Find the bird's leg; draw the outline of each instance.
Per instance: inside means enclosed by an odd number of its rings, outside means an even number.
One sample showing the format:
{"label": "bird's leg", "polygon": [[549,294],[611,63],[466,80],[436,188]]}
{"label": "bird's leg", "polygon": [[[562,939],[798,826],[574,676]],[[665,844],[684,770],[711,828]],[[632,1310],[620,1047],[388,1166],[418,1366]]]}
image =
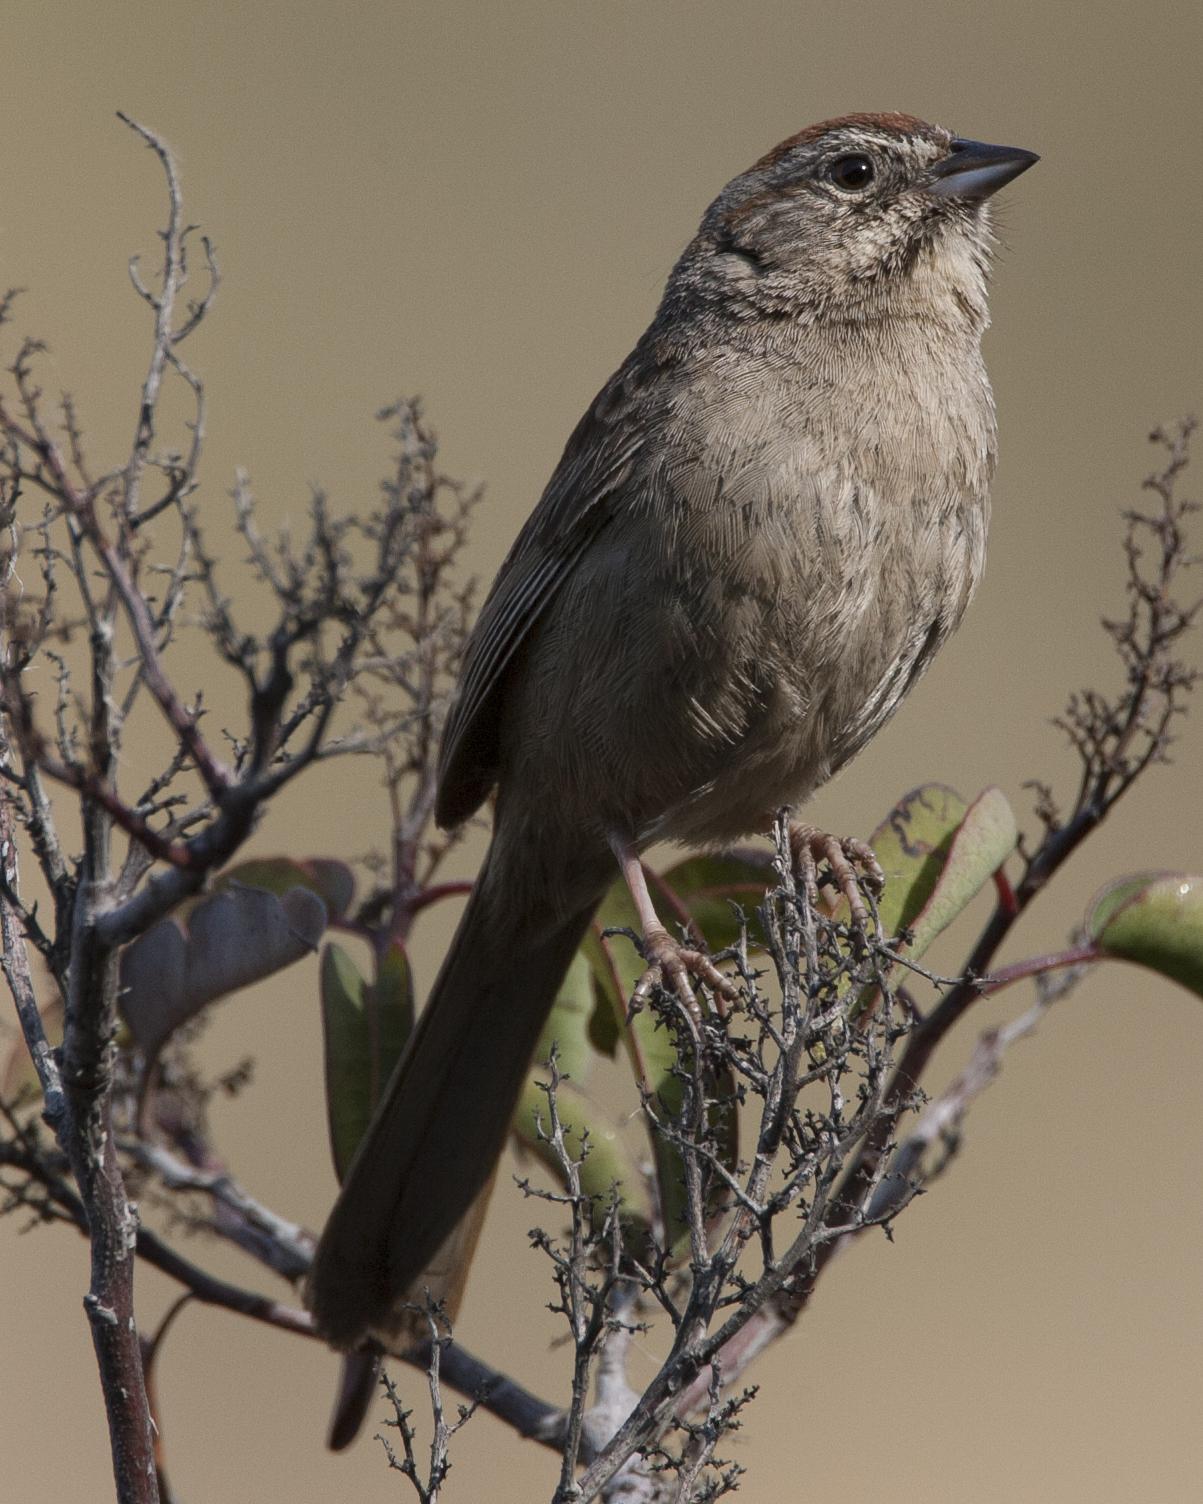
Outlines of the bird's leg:
{"label": "bird's leg", "polygon": [[725,997],[734,998],[736,990],[732,982],[721,973],[708,955],[698,948],[684,945],[672,938],[659,920],[651,897],[638,853],[621,838],[612,837],[610,843],[637,911],[642,938],[642,951],[647,967],[632,996],[632,1006],[637,1007],[645,1002],[653,986],[660,982],[672,990],[700,1024],[701,1016],[689,979],[691,974]]}
{"label": "bird's leg", "polygon": [[850,837],[836,837],[807,824],[791,822],[789,830],[790,847],[796,876],[803,886],[807,900],[813,908],[818,903],[818,864],[825,861],[839,890],[848,901],[853,928],[866,934],[869,919],[857,881],[857,868],[874,892],[880,892],[884,882],[884,874],[871,847],[866,843]]}

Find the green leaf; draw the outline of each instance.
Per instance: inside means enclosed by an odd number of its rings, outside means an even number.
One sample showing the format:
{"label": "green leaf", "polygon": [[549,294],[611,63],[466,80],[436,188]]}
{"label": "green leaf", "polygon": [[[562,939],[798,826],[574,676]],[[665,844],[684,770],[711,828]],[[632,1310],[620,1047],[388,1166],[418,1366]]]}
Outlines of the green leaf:
{"label": "green leaf", "polygon": [[[580,1159],[584,1134],[588,1135],[589,1152],[580,1165],[579,1172],[582,1190],[602,1205],[609,1201],[612,1188],[616,1188],[622,1217],[627,1224],[646,1230],[651,1223],[651,1201],[648,1187],[635,1155],[617,1124],[577,1086],[564,1079],[556,1089],[557,1111],[564,1129],[567,1146],[574,1159]],[[563,1169],[554,1151],[536,1132],[537,1121],[547,1129],[550,1125],[547,1093],[537,1084],[546,1078],[546,1069],[537,1067],[528,1078],[513,1119],[512,1131],[522,1144],[548,1168],[562,1186],[566,1183]]]}
{"label": "green leaf", "polygon": [[653,874],[650,880],[652,895],[658,900],[661,915],[670,924],[684,912],[697,925],[710,952],[718,952],[736,943],[740,934],[739,918],[733,905],[751,914],[758,909],[774,879],[771,855],[767,849],[740,848],[723,853],[692,857],[676,864],[659,875]]}
{"label": "green leaf", "polygon": [[[595,988],[593,1005],[589,1016],[587,1035],[591,1047],[598,1054],[608,1059],[615,1059],[621,1034],[622,1022],[609,998],[604,996]],[[590,973],[592,987],[592,972]]]}
{"label": "green leaf", "polygon": [[1097,940],[1112,918],[1132,899],[1138,897],[1152,884],[1164,879],[1171,879],[1179,875],[1168,871],[1146,871],[1115,878],[1096,893],[1088,906],[1085,928],[1089,938]]}
{"label": "green leaf", "polygon": [[346,951],[336,943],[327,944],[322,957],[320,987],[324,1045],[327,1118],[333,1161],[340,1184],[370,1118],[370,1102],[364,1088],[369,1067],[369,1056],[364,1019],[367,983]]}
{"label": "green leaf", "polygon": [[[617,976],[621,990],[617,1016],[623,1023],[621,1034],[635,1080],[667,1119],[675,1116],[682,1109],[683,1087],[675,1072],[680,1059],[676,1039],[656,1010],[646,1005],[626,1023],[626,1003],[646,968],[632,942],[624,936],[615,936],[603,943],[613,961],[612,976]],[[677,1148],[649,1127],[649,1140],[655,1168],[659,1214],[670,1249],[679,1250],[688,1239],[683,1162]],[[733,1102],[715,1108],[711,1121],[721,1162],[732,1168],[738,1155],[738,1117]],[[607,922],[639,925],[625,884],[619,894],[612,892]],[[713,1083],[713,1095],[724,1102],[734,1094],[734,1082],[725,1076]],[[723,917],[734,939],[735,921],[729,910]],[[669,906],[662,904],[661,912],[667,919]],[[622,917],[625,905],[630,917]]]}
{"label": "green leaf", "polygon": [[[673,1036],[649,1006],[633,1018],[630,1033],[633,1039],[636,1067],[643,1089],[650,1093],[658,1117],[670,1121],[679,1116],[683,1105],[684,1085],[673,1069],[680,1059]],[[656,1174],[659,1213],[669,1249],[678,1255],[687,1249],[689,1234],[684,1164],[680,1151],[661,1133],[649,1130],[650,1142]],[[719,1160],[729,1170],[734,1170],[738,1157],[738,1135],[739,1123],[734,1080],[726,1071],[710,1084],[707,1094],[712,1103],[707,1121]]]}
{"label": "green leaf", "polygon": [[549,1059],[553,1044],[556,1048],[561,1070],[580,1084],[586,1080],[592,1067],[595,1047],[591,1039],[590,1031],[595,1002],[592,971],[585,955],[578,950],[560,987],[556,1001],[542,1032],[534,1057],[540,1061]]}
{"label": "green leaf", "polygon": [[914,938],[908,953],[916,957],[922,955],[936,937],[952,923],[1001,867],[1014,850],[1018,839],[1018,827],[1008,801],[999,788],[987,788],[971,804],[953,837],[942,869],[934,887],[910,925]]}
{"label": "green leaf", "polygon": [[869,841],[887,878],[878,907],[882,933],[892,936],[911,926],[932,892],[944,866],[952,839],[968,808],[963,798],[950,787],[935,783],[920,786],[903,797],[872,834]]}
{"label": "green leaf", "polygon": [[[639,919],[627,886],[620,878],[608,890],[582,947],[591,968],[599,994],[599,1010],[604,1008],[614,1021],[616,1038],[624,1045],[633,1074],[641,1089],[662,1100],[667,1113],[679,1105],[680,1087],[671,1074],[678,1056],[672,1036],[651,1009],[645,1007],[627,1022],[627,1003],[646,967],[632,940],[623,934],[603,938],[605,929],[624,928],[640,933]],[[679,1154],[652,1132],[650,1141],[655,1163],[661,1215],[664,1225],[674,1229],[673,1238],[679,1226],[683,1187]]]}
{"label": "green leaf", "polygon": [[589,1022],[589,1037],[595,1047],[612,1059],[624,1032],[627,1000],[643,972],[643,963],[631,940],[619,935],[603,938],[606,929],[627,928],[639,932],[639,920],[625,883],[620,878],[613,883],[600,904],[578,953],[586,962],[592,977],[595,1001]]}
{"label": "green leaf", "polygon": [[[609,888],[580,951],[592,975],[596,1003],[589,1019],[588,1038],[593,1048],[612,1057],[621,1039],[638,1086],[656,1101],[666,1116],[672,1116],[681,1106],[681,1085],[674,1073],[679,1058],[675,1039],[652,1008],[644,1008],[626,1023],[627,1003],[646,966],[632,940],[624,935],[603,936],[607,929],[641,930],[639,919],[626,884],[620,878]],[[722,950],[737,940],[740,926],[732,901],[748,909],[758,906],[773,875],[769,854],[738,849],[724,854],[689,858],[661,874],[649,873],[649,886],[666,926],[673,931],[692,920],[710,951]],[[683,1167],[678,1151],[657,1133],[649,1134],[656,1171],[660,1216],[671,1244],[679,1245],[686,1235]],[[738,1153],[738,1119],[734,1104],[734,1083],[726,1078],[714,1084],[715,1095],[732,1103],[717,1108],[711,1124],[723,1163],[733,1167]]]}
{"label": "green leaf", "polygon": [[[674,1074],[679,1056],[674,1036],[654,1009],[645,1005],[630,1021],[624,1037],[633,1071],[641,1090],[650,1096],[658,1115],[670,1119],[680,1112],[682,1104],[682,1084]],[[680,1153],[663,1135],[652,1130],[648,1124],[649,1140],[655,1167],[660,1219],[666,1231],[668,1246],[674,1248],[686,1229],[684,1171]]]}
{"label": "green leaf", "polygon": [[326,1099],[330,1139],[336,1172],[341,1182],[396,1063],[414,1026],[413,978],[403,946],[394,942],[381,961],[375,983],[368,983],[344,948],[332,942],[324,950],[321,968],[321,996],[325,1058]]}
{"label": "green leaf", "polygon": [[[624,882],[619,878],[610,887],[595,914],[591,930],[582,947],[590,961],[596,979],[604,991],[609,992],[624,1012],[626,1001],[644,971],[644,964],[633,942],[625,935],[613,935],[603,939],[604,931],[625,929],[640,933],[641,927],[634,903]],[[604,968],[597,965],[598,947],[604,950],[608,964]]]}
{"label": "green leaf", "polygon": [[906,953],[916,960],[955,919],[1001,867],[1015,847],[1019,834],[1012,810],[999,788],[987,788],[967,807],[953,790],[935,784],[922,787],[904,798],[874,835],[872,842],[886,876],[886,888],[879,909],[884,934],[895,934],[905,927],[914,935]]}
{"label": "green leaf", "polygon": [[[649,872],[649,887],[667,928],[675,933],[684,922],[693,921],[709,950],[717,953],[738,941],[740,924],[732,903],[750,911],[758,908],[773,877],[770,854],[753,849],[737,849],[725,853],[687,858],[661,873]],[[633,943],[623,935],[602,939],[606,929],[642,930],[625,881],[615,880],[602,902],[580,950],[592,974],[596,1001],[588,1032],[595,1049],[612,1058],[624,1029],[627,1001],[643,973],[644,963]]]}
{"label": "green leaf", "polygon": [[1183,985],[1203,997],[1203,877],[1177,872],[1150,872],[1121,878],[1105,887],[1091,903],[1086,928],[1102,954],[1138,963]]}
{"label": "green leaf", "polygon": [[307,889],[321,898],[331,919],[343,918],[354,898],[355,882],[352,870],[346,863],[335,859],[315,858],[300,860],[282,856],[249,859],[223,872],[215,884],[215,891],[232,884],[263,889],[282,897],[287,892],[298,887]]}

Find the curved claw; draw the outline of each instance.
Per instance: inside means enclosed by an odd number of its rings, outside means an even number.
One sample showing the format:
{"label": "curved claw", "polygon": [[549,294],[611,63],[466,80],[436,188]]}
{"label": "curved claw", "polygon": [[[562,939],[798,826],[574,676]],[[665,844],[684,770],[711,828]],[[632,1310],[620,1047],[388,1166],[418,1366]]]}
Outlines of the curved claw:
{"label": "curved claw", "polygon": [[851,837],[837,837],[811,826],[798,824],[790,828],[790,844],[798,879],[802,882],[808,902],[814,907],[818,901],[818,863],[826,863],[839,890],[848,903],[853,927],[864,935],[870,920],[857,882],[857,867],[861,872],[863,880],[875,894],[884,887],[884,874],[871,847],[867,843]]}
{"label": "curved claw", "polygon": [[689,980],[691,975],[728,1000],[734,999],[738,995],[735,986],[718,968],[706,952],[677,942],[659,925],[645,930],[642,948],[647,967],[631,996],[631,1012],[646,1004],[653,986],[661,984],[672,990],[699,1026],[702,1021],[701,1012]]}

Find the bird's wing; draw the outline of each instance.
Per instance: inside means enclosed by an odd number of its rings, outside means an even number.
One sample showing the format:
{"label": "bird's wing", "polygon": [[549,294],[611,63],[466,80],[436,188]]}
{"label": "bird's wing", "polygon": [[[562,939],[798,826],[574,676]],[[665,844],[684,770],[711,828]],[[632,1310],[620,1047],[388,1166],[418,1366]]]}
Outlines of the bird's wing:
{"label": "bird's wing", "polygon": [[648,425],[630,423],[636,377],[629,365],[617,372],[578,424],[547,487],[503,563],[466,646],[458,687],[443,733],[439,759],[436,819],[445,828],[459,823],[477,810],[494,784],[497,770],[498,696],[502,682],[534,626],[586,548],[609,519],[615,495],[621,492],[643,445]]}

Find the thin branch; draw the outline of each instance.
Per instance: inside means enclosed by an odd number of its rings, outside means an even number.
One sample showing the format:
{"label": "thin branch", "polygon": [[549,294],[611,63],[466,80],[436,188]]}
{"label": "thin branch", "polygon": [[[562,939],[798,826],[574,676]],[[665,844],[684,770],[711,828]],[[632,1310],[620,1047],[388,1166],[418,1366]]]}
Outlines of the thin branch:
{"label": "thin branch", "polygon": [[0,865],[3,871],[3,887],[0,891],[0,964],[16,1007],[20,1027],[36,1071],[43,1095],[43,1114],[48,1124],[57,1131],[65,1122],[66,1106],[58,1060],[47,1039],[33,984],[22,923],[10,895],[19,892],[18,856],[12,824],[12,806],[0,791]]}

